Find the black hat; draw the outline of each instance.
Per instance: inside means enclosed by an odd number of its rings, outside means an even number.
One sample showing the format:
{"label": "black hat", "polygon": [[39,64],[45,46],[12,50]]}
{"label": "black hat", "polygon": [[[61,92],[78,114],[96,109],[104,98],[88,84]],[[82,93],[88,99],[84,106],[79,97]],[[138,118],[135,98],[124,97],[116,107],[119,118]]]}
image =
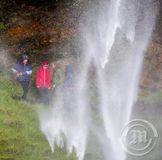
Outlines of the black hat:
{"label": "black hat", "polygon": [[29,59],[27,55],[25,54],[24,54],[21,56],[22,60],[28,60]]}

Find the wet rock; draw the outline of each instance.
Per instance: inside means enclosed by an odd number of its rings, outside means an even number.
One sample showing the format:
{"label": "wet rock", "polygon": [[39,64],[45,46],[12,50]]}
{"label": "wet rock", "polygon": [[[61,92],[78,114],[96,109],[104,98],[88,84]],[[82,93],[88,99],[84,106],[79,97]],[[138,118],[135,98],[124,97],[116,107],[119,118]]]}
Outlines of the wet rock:
{"label": "wet rock", "polygon": [[141,78],[141,84],[140,86],[146,89],[154,90],[158,89],[162,90],[162,45],[158,43],[154,42],[152,42],[149,46],[148,50],[145,56],[144,62],[142,75]]}

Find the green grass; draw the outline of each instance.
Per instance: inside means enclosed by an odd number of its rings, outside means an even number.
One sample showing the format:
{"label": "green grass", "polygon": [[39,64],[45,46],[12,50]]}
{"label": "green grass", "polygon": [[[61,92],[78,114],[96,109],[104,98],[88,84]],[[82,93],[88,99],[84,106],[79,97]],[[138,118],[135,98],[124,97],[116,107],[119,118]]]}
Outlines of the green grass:
{"label": "green grass", "polygon": [[[76,160],[75,154],[68,155],[65,149],[61,150],[63,149],[56,148],[55,154],[51,152],[49,145],[45,137],[42,133],[39,128],[39,124],[36,110],[40,107],[38,104],[34,104],[27,102],[20,101],[12,99],[11,96],[16,95],[21,95],[22,93],[20,86],[7,75],[0,73],[0,160]],[[153,103],[161,103],[162,92],[153,93],[139,96],[139,101],[148,103],[152,102]],[[32,92],[36,93],[34,87],[31,86],[31,91],[33,91],[29,93],[29,99],[33,102],[36,98]],[[159,116],[154,119],[148,119],[154,124],[159,124],[158,122]],[[93,118],[98,120],[98,117]],[[161,146],[161,141],[160,144]]]}
{"label": "green grass", "polygon": [[38,104],[33,104],[26,102],[15,100],[10,97],[13,95],[21,95],[21,89],[15,82],[11,82],[10,77],[2,74],[0,74],[0,160],[75,160],[75,154],[69,155],[67,154],[65,149],[63,150],[57,148],[55,152],[56,153],[52,153],[48,144],[44,136],[39,129],[39,125],[36,111],[38,107]]}

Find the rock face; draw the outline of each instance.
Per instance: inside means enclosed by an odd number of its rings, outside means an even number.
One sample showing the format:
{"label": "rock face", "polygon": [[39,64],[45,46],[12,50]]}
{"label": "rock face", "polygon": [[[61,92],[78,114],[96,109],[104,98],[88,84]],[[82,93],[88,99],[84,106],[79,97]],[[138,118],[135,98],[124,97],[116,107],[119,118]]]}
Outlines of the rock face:
{"label": "rock face", "polygon": [[[51,5],[43,6],[35,6],[31,4],[20,4],[20,2],[15,0],[9,3],[15,2],[13,6],[18,9],[15,9],[10,13],[7,12],[7,18],[1,16],[2,23],[0,23],[0,34],[1,42],[6,45],[5,52],[14,57],[22,53],[26,52],[30,54],[31,60],[33,62],[38,62],[45,59],[49,59],[53,61],[59,60],[60,58],[78,54],[76,49],[76,45],[75,38],[77,34],[77,30],[78,20],[83,11],[83,7],[85,11],[87,7],[92,0],[84,1],[86,0],[58,1],[52,8]],[[162,11],[158,18],[156,26],[153,33],[152,40],[145,55],[143,70],[141,74],[140,87],[143,89],[150,89],[148,90],[162,89]]]}
{"label": "rock face", "polygon": [[140,86],[145,89],[155,90],[160,89],[162,90],[162,45],[156,42],[152,41],[149,46],[148,50],[145,56],[144,62],[143,69],[141,76],[141,84]]}
{"label": "rock face", "polygon": [[161,9],[159,16],[158,16],[156,25],[152,36],[152,40],[149,45],[147,51],[145,55],[144,61],[143,70],[141,74],[141,79],[140,84],[141,88],[148,90],[161,90],[162,92],[162,11]]}
{"label": "rock face", "polygon": [[[60,5],[58,5],[56,9],[51,11],[50,10],[46,10],[46,6],[43,11],[43,8],[37,8],[33,6],[28,6],[21,8],[20,9],[17,13],[17,14],[10,17],[8,21],[9,21],[10,25],[5,31],[5,36],[3,36],[3,40],[7,43],[7,45],[14,49],[10,54],[14,55],[18,55],[25,52],[29,53],[33,58],[32,61],[36,61],[37,58],[38,62],[41,58],[47,58],[51,57],[51,54],[55,55],[55,57],[59,56],[59,47],[57,47],[61,45],[62,47],[64,46],[60,44],[65,44],[65,42],[70,42],[74,36],[75,34],[75,28],[73,24],[72,23],[70,12],[66,10],[66,6],[65,8]],[[52,53],[50,48],[53,48],[53,53]],[[57,49],[54,49],[55,48],[51,45],[56,46]]]}

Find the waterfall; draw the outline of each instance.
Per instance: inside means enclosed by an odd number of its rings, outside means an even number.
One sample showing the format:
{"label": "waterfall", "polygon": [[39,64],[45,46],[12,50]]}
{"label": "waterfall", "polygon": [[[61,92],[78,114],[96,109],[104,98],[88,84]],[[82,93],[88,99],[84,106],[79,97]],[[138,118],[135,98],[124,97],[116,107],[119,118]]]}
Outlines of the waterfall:
{"label": "waterfall", "polygon": [[96,147],[100,148],[99,154],[102,154],[101,159],[122,160],[126,159],[126,154],[119,144],[122,129],[129,121],[131,116],[132,108],[138,93],[138,85],[139,77],[144,55],[148,45],[152,32],[154,26],[157,9],[155,0],[99,0],[94,2],[93,7],[89,9],[85,17],[81,19],[80,30],[80,39],[82,51],[80,62],[73,81],[73,87],[69,89],[68,87],[62,87],[58,90],[53,98],[53,104],[51,108],[45,108],[39,112],[40,128],[47,138],[53,152],[55,151],[55,146],[62,147],[60,148],[66,147],[68,152],[71,153],[75,150],[78,160],[89,159],[98,160],[96,153],[98,151],[90,153],[93,158],[87,158],[86,156],[90,149],[92,139],[96,139],[92,143],[97,143]]}

